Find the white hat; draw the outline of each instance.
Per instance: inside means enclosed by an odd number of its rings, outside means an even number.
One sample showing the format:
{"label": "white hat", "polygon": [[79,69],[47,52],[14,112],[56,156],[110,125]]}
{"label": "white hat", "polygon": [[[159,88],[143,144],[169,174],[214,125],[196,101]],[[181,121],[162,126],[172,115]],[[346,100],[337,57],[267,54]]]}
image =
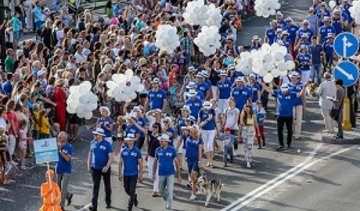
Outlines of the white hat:
{"label": "white hat", "polygon": [[103,129],[101,128],[96,128],[96,130],[92,132],[94,135],[100,135],[105,137],[105,134]]}
{"label": "white hat", "polygon": [[106,111],[108,114],[109,117],[111,115],[111,113],[108,107],[104,106],[100,106],[99,111],[101,112],[102,111]]}
{"label": "white hat", "polygon": [[282,92],[285,92],[289,90],[289,87],[287,83],[286,83],[282,84],[282,85],[280,89]]}
{"label": "white hat", "polygon": [[186,87],[187,88],[189,89],[194,88],[196,87],[196,83],[192,81],[190,81]]}
{"label": "white hat", "polygon": [[189,112],[190,112],[190,107],[188,105],[184,105],[180,110],[185,110]]}
{"label": "white hat", "polygon": [[255,35],[252,37],[252,41],[256,40],[260,40],[260,37],[257,35]]}
{"label": "white hat", "polygon": [[143,110],[142,106],[135,106],[133,109],[134,112],[142,112]]}
{"label": "white hat", "polygon": [[324,16],[323,21],[330,21],[330,17],[328,16]]}
{"label": "white hat", "polygon": [[204,78],[205,77],[202,72],[198,72],[196,75],[196,77],[199,77]]}
{"label": "white hat", "polygon": [[128,117],[130,118],[137,119],[137,113],[133,111],[133,112],[130,113]]}
{"label": "white hat", "polygon": [[191,97],[195,97],[197,95],[197,91],[193,89],[190,89],[186,94],[186,96]]}
{"label": "white hat", "polygon": [[300,75],[297,71],[293,71],[292,73],[291,71],[290,77],[292,78],[295,77],[293,78],[297,77],[300,77]]}
{"label": "white hat", "polygon": [[157,140],[161,141],[165,141],[169,142],[170,139],[168,135],[167,134],[163,134],[157,138],[159,139]]}
{"label": "white hat", "polygon": [[289,21],[293,22],[293,20],[290,16],[286,18],[285,21]]}
{"label": "white hat", "polygon": [[199,131],[200,127],[196,124],[192,124],[194,125],[188,126],[188,129],[192,130],[196,130]]}
{"label": "white hat", "polygon": [[226,71],[221,71],[219,75],[220,76],[227,76],[228,75]]}
{"label": "white hat", "polygon": [[208,71],[207,70],[203,70],[202,72],[201,70],[202,75],[206,78],[210,77],[209,76]]}
{"label": "white hat", "polygon": [[244,82],[244,81],[243,77],[240,76],[236,78],[235,81],[236,82]]}
{"label": "white hat", "polygon": [[163,113],[162,112],[162,110],[157,108],[157,109],[150,110],[152,111],[154,115],[158,113],[159,114]]}
{"label": "white hat", "polygon": [[39,77],[47,73],[46,72],[45,70],[39,70],[37,73],[38,78]]}
{"label": "white hat", "polygon": [[282,35],[289,35],[289,32],[286,30],[282,32]]}
{"label": "white hat", "polygon": [[276,16],[282,16],[283,18],[283,13],[282,15],[281,11],[277,11]]}
{"label": "white hat", "polygon": [[135,134],[129,133],[128,133],[126,137],[125,136],[124,141],[129,141],[136,140]]}
{"label": "white hat", "polygon": [[282,32],[283,31],[282,28],[277,28],[276,33]]}
{"label": "white hat", "polygon": [[159,83],[160,81],[160,79],[156,77],[152,80],[152,83]]}
{"label": "white hat", "polygon": [[212,105],[210,101],[206,101],[203,103],[203,107],[206,109],[211,109]]}

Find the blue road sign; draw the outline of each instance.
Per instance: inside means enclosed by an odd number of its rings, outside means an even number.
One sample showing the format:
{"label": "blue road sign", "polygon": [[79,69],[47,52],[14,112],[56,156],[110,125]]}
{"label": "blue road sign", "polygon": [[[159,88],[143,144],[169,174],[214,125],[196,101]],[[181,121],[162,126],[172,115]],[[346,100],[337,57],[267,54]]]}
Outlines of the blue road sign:
{"label": "blue road sign", "polygon": [[40,164],[42,163],[58,161],[59,160],[58,149],[56,138],[48,138],[44,139],[36,140],[32,143],[34,143],[34,147],[36,164]]}
{"label": "blue road sign", "polygon": [[357,82],[359,75],[359,71],[356,65],[351,62],[347,61],[342,61],[344,62],[337,63],[339,64],[335,67],[334,74],[335,79],[340,79],[343,81],[343,85],[346,87],[352,86],[353,85]]}
{"label": "blue road sign", "polygon": [[359,46],[359,42],[357,38],[354,34],[346,32],[342,33],[341,33],[335,38],[334,43],[334,49],[337,54],[341,57],[343,57],[348,58],[353,56],[358,52]]}

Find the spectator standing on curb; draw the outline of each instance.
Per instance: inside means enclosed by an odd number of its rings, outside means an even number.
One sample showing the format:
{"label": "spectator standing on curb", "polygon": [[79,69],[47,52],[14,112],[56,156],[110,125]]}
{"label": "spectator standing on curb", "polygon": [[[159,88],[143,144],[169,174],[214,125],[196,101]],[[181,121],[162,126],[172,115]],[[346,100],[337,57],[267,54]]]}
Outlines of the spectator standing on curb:
{"label": "spectator standing on curb", "polygon": [[58,134],[58,143],[59,161],[56,166],[57,183],[61,190],[61,197],[60,206],[63,210],[65,205],[65,200],[67,200],[67,205],[70,205],[72,200],[73,194],[68,191],[68,185],[69,183],[72,170],[72,164],[71,162],[73,154],[73,149],[72,145],[68,143],[68,135],[66,132],[62,131]]}
{"label": "spectator standing on curb", "polygon": [[342,127],[343,121],[343,114],[342,110],[343,106],[343,102],[345,97],[345,91],[343,87],[343,82],[340,78],[339,80],[336,80],[336,98],[334,101],[334,110],[335,108],[338,112],[336,120],[338,128],[338,131],[335,137],[335,138],[339,139],[343,139],[343,125]]}
{"label": "spectator standing on curb", "polygon": [[93,182],[92,206],[88,209],[92,211],[97,211],[98,203],[98,196],[100,187],[101,177],[103,177],[106,197],[105,195],[106,208],[111,208],[111,170],[110,166],[113,160],[113,149],[111,144],[107,141],[105,141],[105,134],[103,128],[98,128],[93,132],[95,139],[91,143],[90,151],[88,155],[87,164],[88,171],[91,171]]}
{"label": "spectator standing on curb", "polygon": [[333,106],[333,101],[330,99],[335,99],[336,97],[336,86],[334,82],[333,80],[332,82],[332,76],[330,73],[326,72],[324,74],[324,79],[325,79],[320,85],[317,91],[317,95],[319,95],[319,104],[321,111],[321,113],[324,119],[325,130],[323,132],[329,133],[333,133],[334,131],[333,121],[330,116],[330,112]]}

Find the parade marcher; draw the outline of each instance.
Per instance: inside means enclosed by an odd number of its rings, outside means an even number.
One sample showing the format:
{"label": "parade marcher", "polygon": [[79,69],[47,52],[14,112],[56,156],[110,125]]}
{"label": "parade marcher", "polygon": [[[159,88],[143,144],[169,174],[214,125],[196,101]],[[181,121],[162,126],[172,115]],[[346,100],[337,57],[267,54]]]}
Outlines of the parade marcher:
{"label": "parade marcher", "polygon": [[314,83],[320,84],[321,82],[322,73],[323,69],[322,64],[323,50],[322,46],[318,43],[317,36],[313,36],[311,40],[312,40],[312,43],[310,47],[309,45],[309,52],[311,56],[311,81]]}
{"label": "parade marcher", "polygon": [[183,135],[184,135],[182,129],[180,128],[184,127],[189,126],[191,122],[189,118],[190,110],[188,106],[184,105],[180,110],[180,116],[177,121],[177,134],[178,136],[177,143],[174,145],[177,150],[179,163],[182,170],[183,166],[184,153],[183,144],[183,140],[184,142]]}
{"label": "parade marcher", "polygon": [[209,167],[214,167],[213,161],[214,153],[214,146],[216,131],[216,126],[215,119],[216,115],[214,109],[213,111],[212,106],[209,101],[205,101],[203,105],[203,109],[200,110],[198,117],[198,124],[201,129],[201,133],[202,139],[204,143],[204,151],[206,155],[207,159],[207,163],[206,166]]}
{"label": "parade marcher", "polygon": [[54,171],[52,170],[47,170],[46,173],[46,178],[47,182],[46,182],[41,185],[40,192],[41,196],[43,199],[43,204],[39,211],[60,211],[63,209],[59,206],[59,202],[61,198],[61,194],[59,186],[53,181]]}
{"label": "parade marcher", "polygon": [[237,109],[238,108],[240,112],[243,110],[244,105],[248,103],[252,103],[251,98],[251,90],[248,89],[248,87],[246,87],[244,83],[245,83],[243,78],[242,77],[238,77],[235,81],[237,85],[237,86],[232,89],[231,94],[235,101],[235,105]]}
{"label": "parade marcher", "polygon": [[[239,121],[240,113],[241,113],[239,109],[235,107],[235,101],[233,97],[231,97],[228,99],[229,103],[229,107],[225,110],[224,115],[224,121],[223,119],[224,124],[222,128],[224,129],[229,128],[231,129],[231,134],[235,136],[239,136],[240,129],[239,126]],[[234,153],[236,156],[236,152],[235,152],[238,148],[238,140],[236,140],[235,139],[233,149],[234,147]]]}
{"label": "parade marcher", "polygon": [[63,210],[65,205],[65,200],[67,200],[67,205],[70,205],[72,200],[73,194],[68,191],[68,185],[69,183],[72,170],[72,166],[71,162],[73,154],[73,149],[72,145],[68,143],[68,134],[63,131],[58,134],[58,142],[59,160],[57,164],[55,170],[56,168],[57,183],[61,190],[61,198],[60,205]]}
{"label": "parade marcher", "polygon": [[202,106],[202,101],[196,97],[198,92],[194,90],[190,90],[187,94],[187,96],[190,98],[184,103],[189,107],[190,111],[190,115],[196,117],[194,118],[198,118],[198,115],[200,110]]}
{"label": "parade marcher", "polygon": [[278,21],[274,20],[270,22],[270,28],[269,28],[266,30],[265,35],[264,42],[270,44],[268,45],[272,45],[273,44],[276,37],[277,23],[277,22]]}
{"label": "parade marcher", "polygon": [[244,142],[244,150],[246,165],[247,168],[252,168],[252,151],[253,145],[255,138],[255,134],[260,132],[257,132],[258,130],[257,118],[253,112],[252,105],[246,105],[243,112],[241,113],[240,120],[241,129],[242,135]]}
{"label": "parade marcher", "polygon": [[249,79],[249,84],[248,82],[247,86],[250,91],[251,101],[255,108],[256,103],[258,99],[261,99],[261,88],[259,84],[257,83],[256,82],[256,76],[254,74],[250,74]]}
{"label": "parade marcher", "polygon": [[119,169],[119,181],[123,182],[125,191],[128,195],[130,197],[128,203],[128,211],[132,210],[133,206],[137,207],[138,201],[136,192],[137,180],[141,183],[143,182],[143,161],[142,157],[141,152],[134,144],[135,144],[136,139],[134,134],[128,134],[124,139],[125,143],[125,147],[121,150],[120,154]]}
{"label": "parade marcher", "polygon": [[236,137],[232,134],[231,133],[231,128],[225,128],[224,132],[225,133],[219,136],[221,142],[222,140],[223,144],[223,157],[224,167],[227,167],[227,162],[229,156],[230,158],[230,163],[232,163],[234,162],[234,158],[233,147],[236,140],[235,141]]}
{"label": "parade marcher", "polygon": [[218,107],[221,113],[223,113],[228,106],[228,98],[230,97],[230,93],[232,84],[227,78],[228,73],[227,75],[226,71],[221,71],[219,75],[220,76],[220,80],[218,81],[216,85],[218,94],[215,96],[219,96],[218,103]]}
{"label": "parade marcher", "polygon": [[292,135],[293,111],[294,99],[302,96],[304,92],[304,88],[298,93],[293,93],[289,91],[289,85],[285,83],[281,86],[280,90],[278,89],[274,90],[270,88],[264,83],[260,80],[258,80],[261,85],[264,89],[266,91],[275,96],[277,100],[277,127],[279,147],[277,149],[278,151],[283,150],[285,149],[283,139],[283,128],[285,123],[288,131],[287,138],[287,147],[290,148],[291,146],[292,139]]}
{"label": "parade marcher", "polygon": [[157,109],[161,109],[162,112],[165,112],[165,110],[168,104],[167,98],[167,94],[164,90],[160,88],[159,83],[160,83],[160,79],[158,78],[154,78],[152,81],[152,88],[149,92],[148,94],[148,98],[145,105],[145,110],[150,109],[150,110]]}
{"label": "parade marcher", "polygon": [[201,165],[203,142],[199,132],[199,126],[195,125],[191,125],[193,126],[187,126],[181,129],[186,130],[185,134],[188,134],[182,139],[184,140],[183,145],[183,146],[186,151],[185,157],[187,163],[188,175],[190,175],[192,187],[192,193],[190,197],[190,200],[195,200],[196,198],[197,184],[197,180],[199,172]]}
{"label": "parade marcher", "polygon": [[[258,128],[256,135],[258,144],[258,149],[261,149],[266,146],[264,126],[265,122],[264,123],[266,116],[266,112],[264,108],[263,109],[262,101],[258,99],[256,108],[254,110],[254,114],[255,114],[257,118]],[[262,139],[262,143],[261,141]]]}
{"label": "parade marcher", "polygon": [[[294,105],[294,138],[295,140],[300,139],[300,135],[302,126],[303,115],[304,107],[304,97],[306,96],[295,97],[293,107]],[[300,73],[293,71],[290,76],[291,80],[290,88],[290,92],[297,93],[295,94],[300,93],[304,86],[304,84],[300,81],[300,77],[302,77],[298,74]]]}
{"label": "parade marcher", "polygon": [[[159,137],[161,136],[161,123],[157,122],[152,125],[152,130],[149,130],[149,137],[147,143],[148,141],[148,149],[147,154],[148,152],[147,162],[149,174],[149,176],[151,179],[154,173],[158,174],[156,173],[158,172],[153,172],[153,165],[155,161],[155,153],[157,148],[161,146],[160,145],[158,138]],[[155,178],[155,179],[153,182],[153,188],[152,197],[157,197],[158,195],[159,190],[158,179],[160,178]]]}
{"label": "parade marcher", "polygon": [[329,33],[334,34],[336,33],[334,26],[331,25],[331,20],[329,16],[325,16],[324,15],[323,20],[324,25],[319,28],[318,39],[319,43],[323,44],[326,40],[328,36]]}
{"label": "parade marcher", "polygon": [[300,48],[300,53],[297,58],[297,60],[299,64],[299,70],[301,73],[301,83],[305,84],[306,83],[307,83],[310,78],[311,73],[310,68],[311,70],[311,57],[308,53],[308,51],[307,46],[303,45]]}
{"label": "parade marcher", "polygon": [[330,133],[334,133],[334,128],[332,120],[330,116],[330,112],[333,106],[333,101],[330,99],[335,99],[336,97],[336,89],[337,91],[336,85],[334,81],[332,81],[332,76],[329,72],[325,72],[324,75],[324,80],[319,86],[318,91],[317,89],[317,94],[319,97],[319,104],[324,121],[325,128],[324,132]]}
{"label": "parade marcher", "polygon": [[169,138],[165,133],[158,138],[161,146],[157,148],[155,154],[155,158],[153,166],[153,171],[152,180],[155,181],[158,176],[159,184],[159,191],[163,198],[166,202],[166,210],[172,210],[173,198],[173,192],[175,177],[175,167],[176,165],[176,170],[177,174],[178,182],[181,183],[180,167],[177,157],[176,149],[168,145]]}
{"label": "parade marcher", "polygon": [[334,60],[334,53],[335,55],[334,48],[334,38],[335,38],[333,33],[329,33],[326,38],[327,38],[325,42],[323,43],[324,57],[324,65],[327,71],[331,70]]}
{"label": "parade marcher", "polygon": [[91,171],[93,182],[92,206],[88,209],[92,211],[96,211],[98,206],[98,196],[100,187],[101,177],[103,177],[105,189],[105,195],[106,208],[111,208],[111,170],[110,166],[114,158],[113,155],[113,149],[111,143],[105,140],[106,135],[102,128],[98,128],[93,132],[95,139],[91,142],[90,151],[88,155],[87,164],[87,168],[89,172]]}
{"label": "parade marcher", "polygon": [[109,108],[105,106],[101,106],[99,110],[100,110],[101,115],[102,116],[97,119],[96,127],[99,128],[103,129],[105,134],[105,140],[112,144],[112,133],[114,122],[110,115],[111,114]]}
{"label": "parade marcher", "polygon": [[136,147],[140,150],[141,150],[143,145],[145,141],[145,134],[147,134],[147,122],[145,118],[143,116],[143,108],[139,106],[137,106],[133,108],[133,111],[137,113],[137,121],[135,124],[135,126],[138,128],[139,132],[140,130],[139,135],[140,133],[139,138],[137,142],[137,146]]}

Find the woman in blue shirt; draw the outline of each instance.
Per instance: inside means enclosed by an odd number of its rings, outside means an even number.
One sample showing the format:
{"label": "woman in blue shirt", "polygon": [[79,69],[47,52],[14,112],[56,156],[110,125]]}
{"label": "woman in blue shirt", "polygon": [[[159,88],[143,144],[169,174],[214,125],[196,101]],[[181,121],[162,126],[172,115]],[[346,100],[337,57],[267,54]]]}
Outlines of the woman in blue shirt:
{"label": "woman in blue shirt", "polygon": [[303,84],[307,83],[310,78],[311,73],[310,69],[311,65],[311,57],[308,53],[307,47],[305,45],[300,47],[300,54],[297,59],[297,60],[299,64],[299,70],[301,73],[301,81]]}
{"label": "woman in blue shirt", "polygon": [[187,150],[185,156],[187,164],[188,172],[190,176],[192,184],[192,193],[190,199],[190,200],[194,200],[196,199],[196,195],[195,194],[197,190],[197,180],[199,171],[200,163],[201,165],[202,152],[203,142],[200,136],[199,131],[199,126],[195,125],[191,125],[193,126],[183,127],[184,131],[184,137],[183,148]]}
{"label": "woman in blue shirt", "polygon": [[218,107],[221,113],[223,113],[228,106],[228,100],[230,96],[231,88],[231,84],[230,80],[227,79],[228,73],[227,75],[226,71],[221,71],[220,75],[219,73],[220,79],[216,84],[218,92],[217,90],[217,96],[219,96],[218,105]]}
{"label": "woman in blue shirt", "polygon": [[203,105],[203,109],[200,110],[198,117],[198,124],[200,128],[202,128],[201,132],[203,143],[204,141],[204,152],[206,153],[207,161],[207,166],[213,167],[214,146],[216,131],[216,126],[215,119],[216,115],[214,109],[212,109],[212,107],[211,102],[207,101],[205,101]]}
{"label": "woman in blue shirt", "polygon": [[179,160],[180,167],[182,168],[183,154],[184,153],[183,146],[183,131],[180,129],[183,127],[188,126],[188,124],[190,124],[189,118],[190,110],[188,106],[184,105],[181,109],[181,116],[177,121],[177,130],[178,140],[176,144],[174,144],[175,147],[177,151]]}
{"label": "woman in blue shirt", "polygon": [[114,121],[108,116],[110,116],[110,112],[109,108],[105,106],[101,106],[99,110],[100,110],[101,115],[102,116],[97,119],[96,128],[101,128],[104,130],[105,136],[105,140],[112,144],[112,133]]}

